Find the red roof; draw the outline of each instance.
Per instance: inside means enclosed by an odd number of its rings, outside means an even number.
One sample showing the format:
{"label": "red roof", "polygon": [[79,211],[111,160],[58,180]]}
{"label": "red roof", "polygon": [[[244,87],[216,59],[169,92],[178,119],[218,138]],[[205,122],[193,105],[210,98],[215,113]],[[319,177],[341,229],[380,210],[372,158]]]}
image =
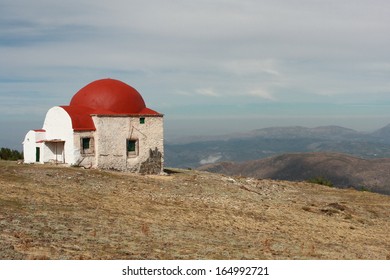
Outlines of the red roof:
{"label": "red roof", "polygon": [[79,131],[83,131],[96,130],[91,115],[93,113],[93,109],[87,107],[73,106],[61,106],[68,114],[70,117],[72,122],[72,126],[74,130]]}
{"label": "red roof", "polygon": [[130,86],[118,80],[112,79],[102,79],[93,82],[80,89],[72,98],[69,106],[61,106],[69,115],[71,117],[73,129],[77,131],[96,130],[91,115],[95,114],[96,115],[149,115],[160,116],[161,114],[146,107],[144,100],[137,90]]}

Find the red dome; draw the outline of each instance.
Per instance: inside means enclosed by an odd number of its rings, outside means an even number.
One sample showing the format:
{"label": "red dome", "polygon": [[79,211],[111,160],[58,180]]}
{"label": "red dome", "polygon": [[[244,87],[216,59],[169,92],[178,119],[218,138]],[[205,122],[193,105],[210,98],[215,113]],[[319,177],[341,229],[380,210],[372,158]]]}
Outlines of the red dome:
{"label": "red dome", "polygon": [[90,108],[97,113],[104,112],[104,113],[111,112],[117,114],[138,114],[146,108],[145,103],[139,92],[132,87],[118,80],[112,79],[101,79],[90,83],[78,91],[73,97],[69,106],[86,107]]}

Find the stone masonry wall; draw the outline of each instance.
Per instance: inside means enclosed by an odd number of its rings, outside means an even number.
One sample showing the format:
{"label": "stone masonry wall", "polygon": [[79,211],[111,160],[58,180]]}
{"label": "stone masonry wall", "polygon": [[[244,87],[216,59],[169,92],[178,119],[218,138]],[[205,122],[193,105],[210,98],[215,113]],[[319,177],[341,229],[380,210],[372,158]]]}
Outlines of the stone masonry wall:
{"label": "stone masonry wall", "polygon": [[[163,166],[163,157],[164,153],[163,146],[163,117],[159,116],[147,117],[144,118],[144,123],[140,123],[140,117],[136,116],[120,116],[114,115],[110,116],[98,115],[94,115],[93,119],[96,128],[95,135],[95,145],[96,165],[98,168],[125,171],[140,172],[146,169],[141,169],[141,164],[148,161],[151,156],[150,150],[155,151],[159,151],[161,160],[160,168],[154,168],[152,171],[156,174],[162,172]],[[135,154],[127,154],[127,139],[131,139],[137,141]]]}
{"label": "stone masonry wall", "polygon": [[[74,150],[77,155],[75,163],[75,165],[80,166],[82,166],[86,168],[96,168],[96,161],[95,140],[95,131],[84,131],[80,132],[75,132],[74,135]],[[83,153],[82,150],[82,138],[86,138],[87,137],[93,139],[91,142],[92,147],[91,148],[91,152],[89,153]]]}

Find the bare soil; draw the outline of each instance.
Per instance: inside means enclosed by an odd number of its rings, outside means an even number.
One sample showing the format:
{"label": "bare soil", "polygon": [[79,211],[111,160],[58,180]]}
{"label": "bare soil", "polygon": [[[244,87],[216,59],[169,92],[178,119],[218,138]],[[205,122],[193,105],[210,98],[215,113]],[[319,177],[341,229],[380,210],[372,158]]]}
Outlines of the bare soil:
{"label": "bare soil", "polygon": [[383,195],[349,189],[343,190],[312,184],[297,182],[263,180],[241,177],[231,177],[199,171],[172,169],[167,176],[145,176],[134,174],[47,165],[26,165],[0,161],[0,259],[390,259],[390,196]]}

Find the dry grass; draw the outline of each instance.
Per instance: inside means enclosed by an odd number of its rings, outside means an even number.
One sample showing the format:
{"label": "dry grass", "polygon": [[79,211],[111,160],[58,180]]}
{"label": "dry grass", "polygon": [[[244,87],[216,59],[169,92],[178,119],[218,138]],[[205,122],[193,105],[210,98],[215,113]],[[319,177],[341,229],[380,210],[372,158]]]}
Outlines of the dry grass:
{"label": "dry grass", "polygon": [[149,176],[43,165],[18,165],[14,163],[0,161],[0,259],[386,259],[390,258],[390,196],[350,190],[342,190],[304,183],[252,179],[240,177],[233,178],[199,171],[178,170],[168,176]]}

